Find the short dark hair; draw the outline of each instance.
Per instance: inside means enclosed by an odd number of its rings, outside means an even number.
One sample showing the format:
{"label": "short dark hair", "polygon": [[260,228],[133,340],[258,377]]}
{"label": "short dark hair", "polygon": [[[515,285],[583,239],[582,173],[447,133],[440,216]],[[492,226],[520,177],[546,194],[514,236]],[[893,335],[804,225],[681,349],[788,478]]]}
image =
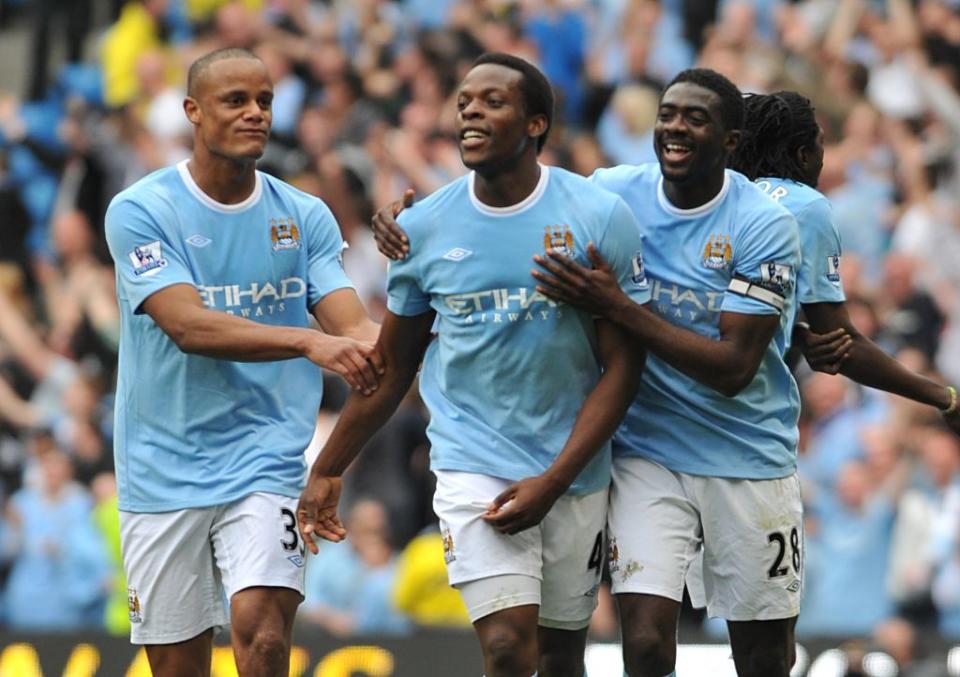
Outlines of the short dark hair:
{"label": "short dark hair", "polygon": [[797,152],[801,147],[812,147],[816,142],[819,130],[814,108],[809,100],[796,92],[781,91],[773,94],[750,94],[745,97],[746,120],[743,138],[729,161],[729,166],[752,180],[762,177],[773,177],[793,180],[802,183],[808,183],[810,179],[799,163]]}
{"label": "short dark hair", "polygon": [[237,58],[245,58],[254,59],[260,61],[259,57],[249,49],[236,47],[228,47],[215,50],[197,59],[189,68],[187,78],[187,92],[188,96],[195,96],[195,90],[197,83],[211,64],[221,60]]}
{"label": "short dark hair", "polygon": [[537,140],[536,147],[538,154],[545,144],[553,123],[555,100],[553,88],[547,78],[536,66],[521,58],[509,54],[497,52],[489,52],[481,55],[472,63],[471,68],[486,64],[500,65],[520,72],[522,76],[521,85],[521,92],[523,96],[525,112],[529,115],[544,115],[547,120],[547,129]]}
{"label": "short dark hair", "polygon": [[739,89],[729,79],[717,72],[710,69],[700,68],[692,68],[681,72],[664,88],[664,93],[676,84],[685,83],[693,84],[712,91],[721,99],[721,120],[727,130],[742,130],[744,126],[744,109],[743,96]]}

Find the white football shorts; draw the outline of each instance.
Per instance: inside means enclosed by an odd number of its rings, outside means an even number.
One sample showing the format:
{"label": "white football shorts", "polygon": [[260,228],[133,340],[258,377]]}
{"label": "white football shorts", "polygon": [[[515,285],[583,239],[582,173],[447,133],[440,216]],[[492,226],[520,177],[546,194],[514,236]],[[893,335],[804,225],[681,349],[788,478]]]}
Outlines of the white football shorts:
{"label": "white football shorts", "polygon": [[219,628],[230,623],[225,601],[242,589],[258,586],[291,588],[303,595],[305,554],[296,523],[296,499],[259,491],[229,505],[160,513],[142,513],[120,512],[121,547],[127,580],[131,627],[131,642],[135,644],[170,644],[190,639],[210,628]]}
{"label": "white football shorts", "polygon": [[604,529],[608,496],[607,489],[582,496],[565,495],[557,501],[540,525],[514,535],[501,534],[481,519],[491,501],[510,485],[511,481],[479,474],[455,471],[436,471],[437,485],[433,507],[439,517],[450,584],[460,590],[473,622],[498,610],[529,604],[540,605],[540,626],[577,631],[587,626],[596,604],[604,551]]}
{"label": "white football shorts", "polygon": [[804,543],[800,486],[796,475],[771,480],[753,480],[698,476],[675,472],[645,458],[614,458],[608,527],[608,560],[613,593],[645,593],[681,601],[686,582],[695,607],[707,606],[708,615],[732,621],[776,620],[797,616],[801,605]]}

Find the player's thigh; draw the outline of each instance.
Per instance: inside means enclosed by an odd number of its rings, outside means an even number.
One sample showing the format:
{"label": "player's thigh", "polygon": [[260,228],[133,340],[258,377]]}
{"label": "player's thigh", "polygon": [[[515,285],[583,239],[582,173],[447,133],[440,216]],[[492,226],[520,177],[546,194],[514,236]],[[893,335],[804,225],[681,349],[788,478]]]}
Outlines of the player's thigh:
{"label": "player's thigh", "polygon": [[182,510],[164,513],[120,513],[121,547],[128,588],[128,601],[131,624],[131,641],[136,644],[177,644],[194,638],[211,628],[227,625],[228,620],[222,597],[220,576],[214,562],[209,532],[218,508]]}
{"label": "player's thigh", "polygon": [[682,600],[686,572],[700,545],[701,531],[699,508],[684,477],[646,459],[618,457],[614,459],[608,518],[608,564],[614,595],[629,593],[661,596],[677,602]]}
{"label": "player's thigh", "polygon": [[577,631],[587,627],[596,605],[605,552],[605,528],[608,503],[608,489],[581,496],[566,495],[557,500],[541,524],[543,558],[540,618],[540,626],[567,631]]}
{"label": "player's thigh", "polygon": [[500,576],[525,576],[535,579],[539,588],[542,564],[542,542],[540,528],[536,527],[513,535],[501,534],[482,519],[493,499],[509,485],[508,481],[480,474],[442,470],[436,472],[437,484],[434,499],[434,509],[439,519],[449,582],[457,588],[472,581]]}
{"label": "player's thigh", "polygon": [[258,492],[249,495],[225,507],[212,526],[212,537],[216,562],[222,576],[224,589],[229,599],[242,590],[254,587],[292,589],[302,599],[304,587],[305,550],[297,528],[296,515],[297,499],[270,493]]}
{"label": "player's thigh", "polygon": [[804,549],[802,505],[798,478],[793,476],[768,480],[734,480],[722,478],[698,478],[698,492],[703,509],[703,581],[709,615],[732,621],[760,621],[792,618],[798,615],[800,607]]}

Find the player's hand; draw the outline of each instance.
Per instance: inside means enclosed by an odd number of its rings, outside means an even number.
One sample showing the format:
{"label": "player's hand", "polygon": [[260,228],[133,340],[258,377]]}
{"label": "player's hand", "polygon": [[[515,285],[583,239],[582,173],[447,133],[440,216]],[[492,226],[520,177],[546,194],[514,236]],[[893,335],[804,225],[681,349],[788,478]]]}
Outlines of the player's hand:
{"label": "player's hand", "polygon": [[396,222],[396,218],[404,209],[412,206],[415,194],[414,189],[407,189],[404,193],[402,200],[395,201],[379,210],[372,218],[371,223],[376,243],[380,252],[387,257],[393,260],[402,260],[409,252],[409,241],[405,233]]}
{"label": "player's hand", "polygon": [[511,485],[494,499],[481,518],[501,533],[512,535],[535,526],[541,522],[558,498],[563,494],[567,487],[561,485],[542,475],[522,479]]}
{"label": "player's hand", "polygon": [[341,492],[342,478],[318,475],[311,472],[308,479],[307,484],[300,497],[297,510],[297,523],[302,540],[314,555],[320,551],[315,541],[315,536],[334,542],[342,541],[346,535],[346,531],[337,515],[337,508]]}
{"label": "player's hand", "polygon": [[368,396],[377,389],[379,376],[385,371],[383,361],[373,342],[361,341],[347,337],[338,337],[316,332],[316,336],[309,346],[305,356],[316,364],[336,373],[345,379],[350,387]]}
{"label": "player's hand", "polygon": [[589,269],[579,264],[563,254],[553,250],[549,251],[546,256],[538,255],[534,257],[534,261],[547,272],[534,269],[531,274],[538,280],[537,290],[556,301],[560,301],[601,316],[608,316],[612,310],[628,300],[610,266],[591,241],[586,249],[593,268]]}
{"label": "player's hand", "polygon": [[853,342],[851,337],[844,328],[839,328],[826,334],[818,334],[814,332],[806,325],[799,322],[793,333],[794,339],[811,369],[821,372],[834,375],[839,373],[845,360],[849,357]]}

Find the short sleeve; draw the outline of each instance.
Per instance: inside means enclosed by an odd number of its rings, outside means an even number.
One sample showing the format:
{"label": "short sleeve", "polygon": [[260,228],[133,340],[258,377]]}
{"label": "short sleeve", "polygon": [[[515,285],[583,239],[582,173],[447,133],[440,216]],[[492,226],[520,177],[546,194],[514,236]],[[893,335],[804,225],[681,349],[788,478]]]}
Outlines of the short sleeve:
{"label": "short sleeve", "polygon": [[196,281],[181,255],[173,246],[166,231],[157,223],[156,218],[137,202],[129,199],[112,202],[106,213],[105,228],[108,246],[115,265],[119,297],[129,302],[133,311],[140,314],[142,304],[148,297],[164,288],[177,284],[188,284],[196,286]]}
{"label": "short sleeve", "polygon": [[833,219],[829,202],[824,199],[818,199],[808,205],[797,214],[803,257],[797,283],[798,302],[805,304],[845,301],[839,270],[841,251],[841,240],[839,231]]}
{"label": "short sleeve", "polygon": [[599,246],[600,251],[611,266],[617,277],[621,287],[633,301],[641,305],[650,301],[651,297],[650,285],[646,277],[643,259],[642,237],[635,217],[623,200],[618,198],[611,212],[603,239]]}
{"label": "short sleeve", "polygon": [[733,259],[733,277],[723,299],[721,310],[747,314],[764,315],[781,313],[795,292],[796,276],[801,262],[798,227],[795,218],[784,209],[771,203],[769,209],[759,209],[749,216],[734,244]]}
{"label": "short sleeve", "polygon": [[308,307],[312,309],[320,300],[333,291],[344,288],[353,288],[353,284],[345,272],[342,263],[342,256],[345,244],[341,236],[339,227],[332,213],[326,205],[317,200],[315,207],[310,210],[306,227],[307,237]]}
{"label": "short sleeve", "polygon": [[[420,272],[420,262],[423,256],[422,251],[424,247],[422,243],[411,243],[411,252],[405,259],[390,261],[387,278],[387,308],[396,315],[405,316],[414,316],[423,314],[430,310],[430,297],[424,290]],[[402,213],[397,221],[412,238],[411,229]]]}
{"label": "short sleeve", "polygon": [[618,195],[631,183],[632,176],[627,167],[621,166],[607,168],[597,168],[588,178],[589,181],[598,187]]}

